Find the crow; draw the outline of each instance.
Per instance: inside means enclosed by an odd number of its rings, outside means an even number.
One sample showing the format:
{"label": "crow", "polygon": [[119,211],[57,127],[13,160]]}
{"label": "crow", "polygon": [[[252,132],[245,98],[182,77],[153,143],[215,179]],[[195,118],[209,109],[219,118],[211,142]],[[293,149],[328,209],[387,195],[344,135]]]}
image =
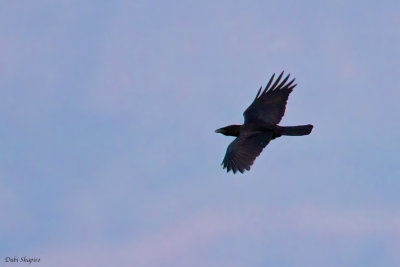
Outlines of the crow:
{"label": "crow", "polygon": [[271,77],[268,83],[264,89],[260,88],[252,104],[247,108],[243,114],[244,118],[244,125],[231,125],[215,130],[216,133],[220,133],[227,136],[237,137],[228,147],[222,163],[223,168],[235,173],[239,170],[242,174],[245,170],[249,171],[255,160],[270,141],[283,135],[290,136],[298,136],[307,135],[311,133],[313,125],[285,126],[279,126],[278,124],[281,120],[284,114],[288,97],[297,84],[294,84],[295,78],[288,82],[290,74],[281,81],[284,72],[282,72],[274,82],[275,72]]}

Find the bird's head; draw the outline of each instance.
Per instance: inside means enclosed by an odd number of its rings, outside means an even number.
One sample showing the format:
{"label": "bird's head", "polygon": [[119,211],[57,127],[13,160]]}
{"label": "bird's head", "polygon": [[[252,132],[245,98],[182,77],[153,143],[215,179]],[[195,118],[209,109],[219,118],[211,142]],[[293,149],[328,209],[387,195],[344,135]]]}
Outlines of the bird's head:
{"label": "bird's head", "polygon": [[216,133],[220,133],[227,136],[236,136],[236,137],[240,135],[240,129],[241,125],[231,125],[229,126],[228,126],[215,130]]}

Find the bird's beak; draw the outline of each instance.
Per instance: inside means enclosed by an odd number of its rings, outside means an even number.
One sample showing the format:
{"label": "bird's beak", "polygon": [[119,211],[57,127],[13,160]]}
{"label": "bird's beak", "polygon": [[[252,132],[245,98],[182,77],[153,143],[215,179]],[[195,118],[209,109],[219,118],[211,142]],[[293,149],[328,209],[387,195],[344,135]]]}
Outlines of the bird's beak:
{"label": "bird's beak", "polygon": [[215,129],[215,133],[222,133],[223,130],[221,128],[216,130]]}

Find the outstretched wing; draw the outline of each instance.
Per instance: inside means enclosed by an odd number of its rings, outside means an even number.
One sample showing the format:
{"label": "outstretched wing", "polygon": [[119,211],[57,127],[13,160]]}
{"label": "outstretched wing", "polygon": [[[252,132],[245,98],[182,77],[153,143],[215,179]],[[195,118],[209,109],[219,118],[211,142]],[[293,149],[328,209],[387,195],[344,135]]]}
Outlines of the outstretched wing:
{"label": "outstretched wing", "polygon": [[242,135],[236,138],[228,147],[224,158],[222,164],[224,169],[226,168],[228,173],[231,169],[235,174],[238,170],[242,173],[246,170],[250,170],[250,166],[254,163],[254,161],[260,154],[264,148],[270,141],[272,137],[272,132],[256,132],[256,133],[249,135],[244,136]]}
{"label": "outstretched wing", "polygon": [[286,83],[288,81],[290,74],[280,83],[279,83],[281,79],[284,72],[282,72],[271,87],[275,74],[273,74],[264,90],[261,93],[262,87],[259,90],[256,97],[251,105],[247,108],[243,114],[245,119],[245,123],[260,121],[276,125],[280,122],[284,114],[288,97],[292,90],[297,84],[292,85],[295,79],[291,80],[290,82]]}

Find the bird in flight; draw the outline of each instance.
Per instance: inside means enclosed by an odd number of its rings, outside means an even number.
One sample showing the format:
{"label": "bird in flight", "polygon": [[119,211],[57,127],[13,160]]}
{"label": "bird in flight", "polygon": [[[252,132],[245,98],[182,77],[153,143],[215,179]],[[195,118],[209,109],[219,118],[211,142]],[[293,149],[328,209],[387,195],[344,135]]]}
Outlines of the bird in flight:
{"label": "bird in flight", "polygon": [[288,97],[297,84],[294,84],[295,78],[288,82],[290,74],[281,81],[284,72],[282,72],[274,82],[274,73],[264,89],[260,88],[252,104],[243,112],[244,120],[244,125],[231,125],[216,130],[215,132],[228,136],[232,136],[236,137],[228,147],[222,163],[223,168],[235,173],[239,170],[242,174],[245,170],[249,171],[255,160],[270,141],[283,135],[288,136],[301,136],[310,134],[313,128],[312,124],[295,126],[279,126],[278,124],[281,120],[284,114]]}

